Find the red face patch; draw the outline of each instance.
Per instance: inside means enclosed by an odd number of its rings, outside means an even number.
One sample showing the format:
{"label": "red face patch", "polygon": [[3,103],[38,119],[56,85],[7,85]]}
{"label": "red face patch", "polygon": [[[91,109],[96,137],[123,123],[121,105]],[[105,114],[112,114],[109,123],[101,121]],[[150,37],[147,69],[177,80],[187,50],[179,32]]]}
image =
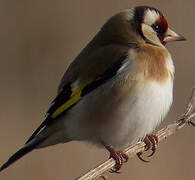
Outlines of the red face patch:
{"label": "red face patch", "polygon": [[152,27],[153,27],[153,28],[156,32],[158,36],[160,41],[161,41],[161,43],[165,45],[165,42],[163,41],[165,37],[165,34],[168,28],[168,24],[167,21],[164,16],[160,16],[160,17],[155,23]]}
{"label": "red face patch", "polygon": [[165,33],[168,28],[168,24],[167,21],[164,16],[160,16],[160,18],[156,21],[156,25],[157,23],[162,29],[163,31],[164,29]]}

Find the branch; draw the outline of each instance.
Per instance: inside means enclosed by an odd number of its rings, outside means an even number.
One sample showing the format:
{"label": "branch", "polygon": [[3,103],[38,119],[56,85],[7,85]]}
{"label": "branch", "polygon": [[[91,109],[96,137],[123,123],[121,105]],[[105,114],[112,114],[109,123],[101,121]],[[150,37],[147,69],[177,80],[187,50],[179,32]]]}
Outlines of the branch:
{"label": "branch", "polygon": [[[195,126],[195,122],[194,124],[191,120],[194,116],[195,118],[195,86],[192,91],[192,94],[190,98],[189,102],[183,115],[178,119],[174,122],[170,124],[166,127],[158,131],[156,135],[158,136],[159,142],[171,135],[173,135],[178,130],[182,128],[187,124],[187,125],[191,125]],[[114,167],[115,163],[115,162],[111,157],[110,159],[101,164],[95,168],[87,172],[87,173],[80,177],[76,178],[76,180],[88,180],[100,178],[106,179],[102,174]],[[134,145],[125,149],[124,151],[129,157],[130,158],[134,156],[139,152],[144,151],[145,147],[145,143],[143,142],[139,142]]]}

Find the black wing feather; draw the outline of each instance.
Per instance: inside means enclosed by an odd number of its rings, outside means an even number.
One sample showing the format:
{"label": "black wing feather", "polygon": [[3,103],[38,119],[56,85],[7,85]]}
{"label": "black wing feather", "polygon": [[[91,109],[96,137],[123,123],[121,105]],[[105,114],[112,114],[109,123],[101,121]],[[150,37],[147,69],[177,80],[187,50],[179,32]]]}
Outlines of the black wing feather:
{"label": "black wing feather", "polygon": [[[67,83],[63,88],[63,89],[60,94],[58,94],[56,98],[54,100],[52,105],[49,109],[47,113],[48,115],[46,119],[42,123],[34,132],[31,136],[27,141],[26,143],[30,142],[41,130],[43,128],[50,124],[56,118],[52,118],[51,115],[63,104],[69,99],[72,93],[71,87],[71,83]],[[108,69],[100,76],[95,80],[84,87],[82,91],[81,96],[82,97],[86,95],[95,89],[103,84],[116,75],[118,71],[121,67],[123,65],[124,61],[127,57],[127,55],[124,55],[120,57],[120,58],[113,66]],[[60,115],[60,116],[64,114],[68,110],[76,104],[77,102],[71,106],[64,112]]]}

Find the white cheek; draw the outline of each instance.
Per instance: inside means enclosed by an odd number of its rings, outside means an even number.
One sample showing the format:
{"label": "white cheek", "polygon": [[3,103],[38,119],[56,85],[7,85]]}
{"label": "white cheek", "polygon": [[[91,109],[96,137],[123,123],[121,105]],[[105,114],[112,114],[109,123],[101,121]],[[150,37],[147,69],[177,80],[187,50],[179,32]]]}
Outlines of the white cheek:
{"label": "white cheek", "polygon": [[144,23],[141,24],[142,32],[143,34],[146,39],[150,42],[159,46],[163,46],[158,37],[156,33],[151,26],[148,25]]}

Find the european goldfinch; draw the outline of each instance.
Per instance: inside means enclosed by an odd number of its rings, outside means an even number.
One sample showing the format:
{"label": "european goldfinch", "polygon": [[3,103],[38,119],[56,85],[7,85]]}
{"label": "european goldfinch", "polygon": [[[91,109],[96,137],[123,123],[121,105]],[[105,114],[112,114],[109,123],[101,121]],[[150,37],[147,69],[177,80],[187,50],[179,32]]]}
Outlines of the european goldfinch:
{"label": "european goldfinch", "polygon": [[122,163],[128,160],[128,156],[122,152],[124,148],[143,139],[148,146],[147,149],[151,146],[155,153],[157,138],[151,134],[156,127],[161,123],[169,110],[173,99],[173,91],[174,65],[170,54],[165,46],[166,42],[186,40],[185,38],[171,30],[168,26],[167,20],[160,11],[151,7],[141,6],[124,10],[110,18],[103,26],[99,32],[74,60],[65,73],[60,83],[57,95],[47,113],[45,120],[35,131],[22,148],[9,158],[7,162],[0,168],[1,171],[26,154],[36,149],[60,143],[66,143],[74,140],[79,141],[87,141],[107,149],[116,162],[114,171],[117,172],[121,167]]}

